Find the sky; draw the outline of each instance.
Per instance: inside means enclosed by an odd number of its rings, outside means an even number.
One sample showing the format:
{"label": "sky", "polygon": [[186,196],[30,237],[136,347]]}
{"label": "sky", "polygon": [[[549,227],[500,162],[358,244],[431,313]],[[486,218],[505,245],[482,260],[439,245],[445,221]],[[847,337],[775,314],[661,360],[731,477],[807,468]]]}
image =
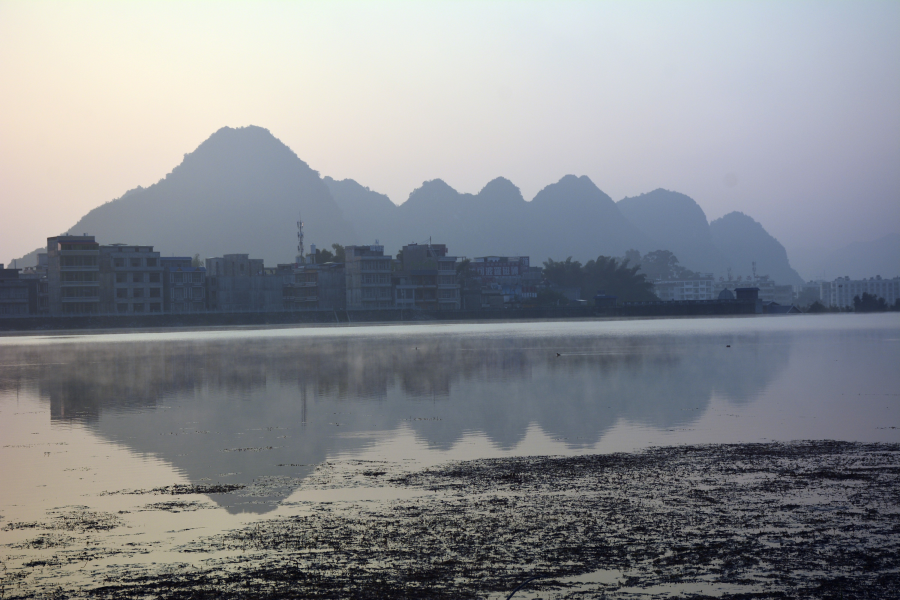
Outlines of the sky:
{"label": "sky", "polygon": [[155,184],[219,127],[256,125],[267,128],[321,175],[354,179],[400,204],[425,181],[440,178],[459,191],[476,193],[490,180],[502,175],[520,187],[526,200],[567,174],[586,175],[615,200],[663,188],[691,195],[712,220],[737,209],[753,217],[785,245],[792,260],[900,231],[900,2],[587,2],[25,2],[0,0],[0,261],[8,261],[45,244],[47,237],[67,231],[85,213],[135,187]]}

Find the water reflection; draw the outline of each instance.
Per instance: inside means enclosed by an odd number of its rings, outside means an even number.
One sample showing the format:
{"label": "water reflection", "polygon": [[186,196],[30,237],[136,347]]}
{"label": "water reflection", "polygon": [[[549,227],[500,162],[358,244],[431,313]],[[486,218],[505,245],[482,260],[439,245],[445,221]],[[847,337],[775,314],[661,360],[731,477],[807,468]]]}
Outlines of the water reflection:
{"label": "water reflection", "polygon": [[[301,329],[293,336],[195,341],[145,341],[0,347],[0,365],[25,365],[0,370],[0,390],[29,388],[49,402],[53,422],[83,421],[103,436],[171,463],[193,482],[214,481],[246,484],[263,477],[303,476],[328,457],[363,449],[381,434],[407,428],[433,448],[450,449],[469,432],[482,433],[501,449],[518,447],[533,424],[574,448],[592,447],[621,419],[661,428],[683,426],[699,418],[715,393],[739,404],[752,400],[784,369],[790,353],[791,336],[769,333],[762,344],[759,335],[651,336],[532,335],[520,327],[508,335],[477,336],[454,334],[452,328],[390,334],[369,327],[354,337],[305,336]],[[267,511],[272,497],[249,502],[228,496],[218,500],[230,510]],[[263,493],[283,498],[295,485],[288,481],[280,488]]]}

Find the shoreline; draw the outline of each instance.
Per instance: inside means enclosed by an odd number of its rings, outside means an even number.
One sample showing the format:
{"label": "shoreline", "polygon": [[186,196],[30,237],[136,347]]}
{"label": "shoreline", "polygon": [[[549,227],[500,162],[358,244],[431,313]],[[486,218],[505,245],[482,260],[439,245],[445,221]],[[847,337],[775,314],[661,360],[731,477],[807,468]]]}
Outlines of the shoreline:
{"label": "shoreline", "polygon": [[[459,461],[409,472],[397,463],[330,462],[303,482],[306,490],[392,488],[399,496],[389,500],[288,503],[295,512],[163,550],[177,559],[164,564],[136,565],[143,549],[139,541],[124,546],[118,516],[93,514],[65,522],[65,536],[41,556],[42,540],[60,532],[59,522],[4,523],[3,529],[24,528],[34,533],[35,556],[18,566],[7,562],[0,578],[5,598],[71,597],[88,598],[148,597],[161,598],[505,598],[515,587],[532,579],[514,598],[633,598],[635,594],[688,598],[888,598],[900,585],[900,444],[821,441],[658,447],[638,452],[557,457],[540,456]],[[178,490],[147,490],[148,510],[196,510],[205,497],[189,487]],[[53,575],[83,563],[84,585],[55,590]],[[231,489],[223,493],[252,496],[261,490]]]}
{"label": "shoreline", "polygon": [[[224,319],[219,323],[198,323],[172,319],[172,323],[159,322],[151,324],[121,316],[122,322],[110,324],[100,321],[74,323],[70,318],[59,317],[55,319],[64,321],[63,326],[52,327],[60,324],[41,317],[41,326],[13,328],[7,327],[8,323],[0,319],[0,338],[63,335],[67,336],[124,333],[160,333],[165,332],[259,330],[302,328],[340,328],[364,326],[426,325],[433,324],[450,325],[457,324],[502,323],[605,321],[613,322],[630,321],[717,319],[739,319],[789,316],[774,314],[737,314],[623,316],[598,314],[563,316],[549,314],[545,315],[510,315],[508,310],[503,313],[486,317],[467,317],[454,313],[442,313],[441,318],[430,318],[430,313],[413,318],[395,319],[372,318],[338,322],[268,319],[266,313],[259,314],[257,318],[245,321]],[[221,315],[228,318],[233,315]]]}

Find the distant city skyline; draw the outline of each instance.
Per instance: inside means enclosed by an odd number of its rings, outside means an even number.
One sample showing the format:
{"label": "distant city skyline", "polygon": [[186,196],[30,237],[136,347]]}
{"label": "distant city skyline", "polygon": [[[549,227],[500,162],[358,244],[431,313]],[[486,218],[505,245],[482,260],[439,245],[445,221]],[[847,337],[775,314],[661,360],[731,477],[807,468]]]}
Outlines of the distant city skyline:
{"label": "distant city skyline", "polygon": [[755,218],[786,247],[793,262],[806,252],[871,240],[900,231],[900,6],[891,2],[831,3],[286,3],[204,4],[0,2],[0,78],[8,91],[0,117],[0,202],[3,213],[0,263],[25,254],[75,224],[85,213],[134,187],[153,185],[220,126],[258,125],[267,128],[323,176],[351,178],[401,203],[424,181],[439,178],[462,192],[476,192],[498,175],[510,179],[528,200],[565,174],[586,175],[615,200],[665,187],[693,197],[712,220],[737,209]]}

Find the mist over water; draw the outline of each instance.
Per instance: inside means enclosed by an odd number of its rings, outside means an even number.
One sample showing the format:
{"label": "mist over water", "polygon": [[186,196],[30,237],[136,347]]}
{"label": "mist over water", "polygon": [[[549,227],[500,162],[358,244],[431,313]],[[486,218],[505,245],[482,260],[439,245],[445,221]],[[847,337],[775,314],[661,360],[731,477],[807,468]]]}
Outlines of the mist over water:
{"label": "mist over water", "polygon": [[31,398],[54,430],[74,427],[129,452],[170,465],[187,481],[249,485],[261,479],[291,475],[293,483],[272,487],[253,501],[226,494],[213,498],[231,512],[269,512],[321,463],[338,458],[409,460],[430,463],[473,457],[622,451],[656,445],[808,439],[899,441],[896,363],[900,355],[900,320],[890,314],[846,318],[829,316],[794,319],[725,319],[422,326],[385,326],[120,334],[96,336],[3,338],[0,344],[0,409],[9,420],[22,398]]}

